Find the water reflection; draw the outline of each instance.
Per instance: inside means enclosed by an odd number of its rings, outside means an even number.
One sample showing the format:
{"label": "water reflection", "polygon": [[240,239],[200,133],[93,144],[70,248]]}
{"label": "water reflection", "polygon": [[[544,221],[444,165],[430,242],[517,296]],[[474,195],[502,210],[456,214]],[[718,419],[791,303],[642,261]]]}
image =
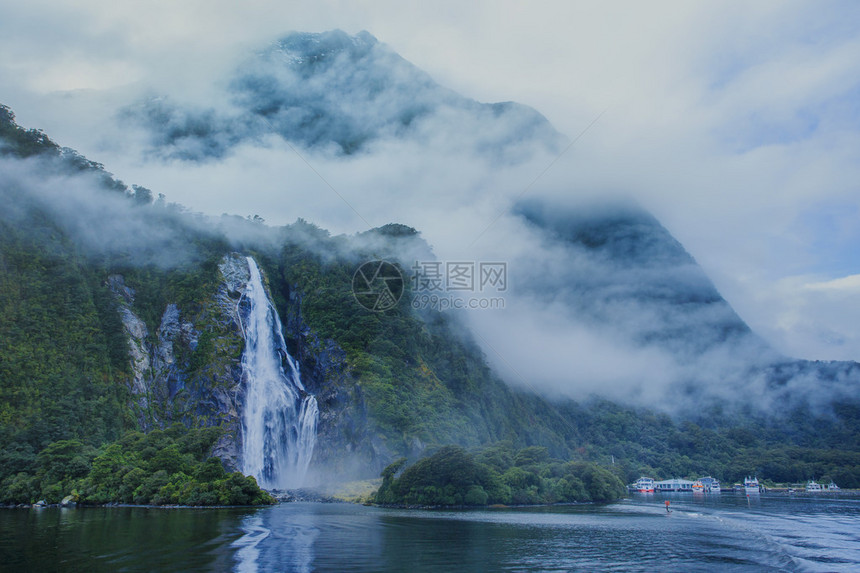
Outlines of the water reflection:
{"label": "water reflection", "polygon": [[258,571],[259,544],[262,540],[269,536],[271,532],[263,526],[263,518],[258,514],[245,517],[240,525],[240,529],[244,532],[243,536],[232,543],[231,546],[239,549],[235,556],[237,562],[236,571],[243,573],[252,573]]}
{"label": "water reflection", "polygon": [[319,529],[316,524],[317,516],[314,511],[300,512],[281,512],[269,510],[262,510],[258,513],[244,517],[240,527],[244,535],[232,543],[232,547],[237,548],[235,556],[237,572],[242,573],[277,570],[304,573],[314,570],[314,544],[319,534]]}

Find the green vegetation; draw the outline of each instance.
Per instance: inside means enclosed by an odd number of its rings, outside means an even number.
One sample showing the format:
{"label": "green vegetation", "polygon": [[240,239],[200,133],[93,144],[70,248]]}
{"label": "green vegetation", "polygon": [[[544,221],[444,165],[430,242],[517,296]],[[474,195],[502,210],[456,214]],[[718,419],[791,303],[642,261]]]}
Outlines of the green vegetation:
{"label": "green vegetation", "polygon": [[221,505],[258,505],[275,503],[269,494],[259,488],[253,477],[247,477],[238,472],[227,473],[219,459],[206,456],[221,433],[218,428],[189,429],[177,424],[164,431],[156,430],[146,434],[135,431],[127,432],[118,440],[96,449],[77,440],[63,440],[47,445],[24,470],[5,478],[0,485],[0,504],[27,504],[42,500],[48,503],[57,503],[70,495],[75,502],[85,504],[102,504],[110,502],[162,505],[173,504],[202,506]]}
{"label": "green vegetation", "polygon": [[4,105],[0,105],[0,155],[11,155],[23,158],[43,154],[52,154],[59,155],[60,147],[48,138],[46,134],[40,130],[33,129],[27,130],[22,128],[15,123],[15,116],[11,109]]}
{"label": "green vegetation", "polygon": [[[197,439],[193,429],[185,438],[183,426],[174,426],[169,436],[184,457],[178,471],[157,470],[162,458],[152,458],[148,449],[137,453],[126,442],[143,419],[152,428],[179,419],[187,426],[205,426],[220,422],[216,415],[199,404],[199,387],[214,384],[223,361],[237,359],[237,338],[224,323],[213,319],[206,305],[217,288],[217,262],[228,247],[221,235],[200,232],[183,209],[152,202],[152,192],[136,185],[131,191],[105,171],[102,166],[54,143],[41,132],[18,127],[10,110],[0,105],[0,156],[40,158],[43,173],[81,173],[104,191],[106,201],[119,191],[142,224],[160,234],[159,240],[100,249],[82,245],[60,218],[45,204],[12,186],[0,189],[0,197],[9,205],[0,218],[0,485],[0,497],[7,502],[30,502],[37,498],[55,501],[74,490],[82,502],[134,501],[140,503],[258,503],[259,489],[241,475],[212,475],[205,479],[196,473],[201,461],[197,452],[183,450],[185,441]],[[184,320],[193,319],[200,332],[197,348],[176,341],[173,350],[177,359],[178,383],[148,401],[149,412],[139,413],[129,390],[131,374],[127,336],[121,321],[120,303],[108,286],[108,276],[121,273],[136,295],[130,308],[147,323],[151,345],[167,304],[179,304]],[[123,458],[111,479],[126,481],[122,489],[95,470],[108,454]],[[146,436],[147,441],[160,439],[157,431]]]}
{"label": "green vegetation", "polygon": [[[373,422],[391,450],[406,455],[416,439],[433,448],[453,443],[470,446],[509,440],[519,446],[539,444],[549,447],[554,455],[567,455],[566,434],[570,426],[537,396],[511,389],[490,370],[478,345],[468,337],[466,327],[448,314],[433,311],[419,312],[412,308],[409,261],[398,261],[396,254],[408,245],[419,247],[424,243],[409,227],[390,225],[364,234],[351,241],[344,237],[330,237],[316,226],[300,221],[286,229],[284,245],[277,257],[259,257],[271,281],[278,307],[287,308],[287,301],[298,300],[301,319],[321,338],[333,340],[346,352],[348,365]],[[379,258],[399,264],[407,287],[397,306],[383,313],[369,311],[357,303],[351,290],[353,275],[360,263]],[[285,320],[290,311],[282,311]]]}
{"label": "green vegetation", "polygon": [[[126,407],[129,392],[125,383],[130,371],[125,336],[115,300],[104,283],[107,272],[100,262],[87,258],[54,217],[23,193],[2,197],[15,207],[6,210],[0,221],[0,481],[35,460],[35,454],[54,441],[76,439],[95,446],[115,438],[133,423]],[[39,130],[26,130],[16,125],[11,110],[0,105],[0,156],[42,157],[52,169],[68,171],[86,170],[97,173],[107,192],[126,188],[98,165],[86,160],[70,150],[63,150]]]}
{"label": "green vegetation", "polygon": [[[283,320],[292,355],[306,359],[331,342],[345,351],[348,373],[342,379],[319,382],[349,386],[325,407],[350,411],[352,421],[337,429],[357,443],[371,443],[381,455],[414,459],[422,450],[450,456],[442,465],[465,473],[441,485],[431,462],[418,461],[398,478],[393,470],[378,494],[423,504],[479,502],[528,503],[604,498],[588,479],[611,483],[605,471],[627,483],[644,474],[659,478],[713,475],[728,483],[751,473],[778,482],[833,479],[843,488],[860,487],[860,410],[856,401],[763,414],[752,411],[725,413],[717,405],[681,420],[649,410],[597,400],[552,403],[536,395],[509,387],[491,371],[480,349],[454,315],[411,308],[410,260],[398,258],[404,252],[433,256],[413,228],[393,224],[353,237],[335,236],[303,220],[282,229],[267,228],[259,220],[243,222],[247,244],[231,242],[178,207],[152,200],[152,192],[142,187],[128,188],[97,164],[53,143],[41,131],[20,129],[8,108],[0,106],[0,155],[6,159],[42,157],[46,172],[89,173],[111,199],[128,198],[130,219],[159,232],[158,240],[100,250],[86,247],[61,219],[22,189],[0,187],[5,206],[0,215],[0,482],[5,500],[54,499],[75,489],[82,502],[145,500],[154,503],[190,503],[222,497],[225,478],[241,489],[237,476],[196,474],[200,464],[215,464],[182,447],[184,430],[169,429],[175,448],[157,458],[128,441],[141,428],[161,428],[179,420],[187,427],[218,425],[223,414],[206,393],[227,381],[241,354],[242,339],[213,304],[219,281],[218,260],[232,249],[254,254],[263,269]],[[146,323],[152,345],[166,305],[177,304],[182,322],[194,324],[198,344],[174,341],[171,380],[147,395],[144,413],[129,390],[131,373],[126,335],[119,314],[121,304],[106,285],[111,274],[120,274],[136,294],[129,308]],[[361,263],[382,258],[400,266],[407,286],[398,306],[381,314],[358,305],[350,289],[354,272]],[[546,458],[525,461],[533,447],[545,448]],[[446,450],[453,443],[470,450]],[[159,441],[165,430],[148,434]]]}
{"label": "green vegetation", "polygon": [[79,438],[96,445],[116,438],[129,421],[123,406],[128,394],[123,382],[129,371],[127,347],[115,301],[99,279],[99,272],[85,263],[75,250],[49,222],[34,220],[27,233],[0,220],[0,379],[0,461],[0,473],[16,470],[14,457],[29,456],[56,440]]}
{"label": "green vegetation", "polygon": [[625,496],[626,489],[619,477],[603,467],[589,462],[568,462],[550,458],[546,447],[532,447],[516,450],[507,445],[497,445],[472,454],[458,446],[446,446],[402,471],[400,477],[395,477],[405,464],[404,458],[387,467],[382,474],[383,481],[373,501],[382,504],[447,506],[457,505],[478,506],[493,504],[544,504],[593,501],[613,501]]}
{"label": "green vegetation", "polygon": [[[122,431],[135,427],[136,421],[131,409],[128,382],[131,374],[126,336],[120,317],[118,303],[105,282],[109,274],[126,273],[127,283],[138,291],[133,310],[145,319],[152,339],[168,301],[185,305],[189,313],[199,310],[206,295],[215,291],[218,258],[226,248],[223,240],[192,231],[177,213],[152,205],[140,206],[141,215],[159,218],[159,229],[172,228],[181,239],[186,253],[194,253],[199,258],[169,269],[151,262],[133,265],[129,254],[119,251],[107,256],[84,252],[58,221],[38,203],[21,194],[14,199],[15,207],[0,218],[0,480],[17,473],[51,442],[74,439],[95,447],[118,438]],[[57,157],[59,147],[39,132],[26,131],[15,125],[9,109],[0,107],[1,155]],[[203,374],[204,352],[215,352],[204,336],[204,344],[195,357],[188,348],[183,350]],[[104,192],[112,193],[118,184],[96,164],[87,163],[86,169],[99,173],[109,182]],[[72,151],[65,150],[64,158],[72,157]],[[136,199],[128,195],[130,204]]]}

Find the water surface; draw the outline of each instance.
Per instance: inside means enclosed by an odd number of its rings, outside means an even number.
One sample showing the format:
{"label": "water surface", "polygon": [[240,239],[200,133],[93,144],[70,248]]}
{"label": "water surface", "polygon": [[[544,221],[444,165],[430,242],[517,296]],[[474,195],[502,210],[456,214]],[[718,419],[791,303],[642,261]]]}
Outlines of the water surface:
{"label": "water surface", "polygon": [[[261,509],[56,508],[0,511],[0,568],[19,571],[141,571],[164,570],[243,571],[635,571],[860,571],[860,499],[853,497],[793,497],[769,495],[748,499],[741,495],[698,496],[679,494],[672,496],[639,496],[613,504],[470,510],[394,510],[346,504],[292,503]],[[664,500],[670,498],[672,514],[665,511]]]}

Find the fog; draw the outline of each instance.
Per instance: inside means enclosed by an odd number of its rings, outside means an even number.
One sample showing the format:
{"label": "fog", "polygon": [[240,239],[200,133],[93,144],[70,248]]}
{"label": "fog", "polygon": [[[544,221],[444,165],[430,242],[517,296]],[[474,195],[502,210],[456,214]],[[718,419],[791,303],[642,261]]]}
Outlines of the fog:
{"label": "fog", "polygon": [[[428,14],[428,32],[417,33],[402,11],[383,23],[381,7],[364,11],[335,3],[343,23],[317,9],[300,17],[238,29],[226,23],[231,11],[211,15],[197,27],[186,24],[189,8],[169,10],[171,25],[158,32],[150,14],[132,28],[140,34],[109,58],[94,58],[94,48],[114,39],[114,25],[129,18],[120,8],[100,16],[104,38],[89,31],[69,39],[76,49],[61,58],[77,73],[62,75],[59,63],[40,79],[17,71],[9,52],[2,59],[1,78],[11,79],[8,100],[26,126],[43,127],[64,145],[74,146],[121,176],[207,215],[258,215],[274,226],[305,218],[336,234],[358,232],[394,221],[418,228],[441,261],[506,261],[512,285],[503,311],[469,311],[465,316],[497,370],[509,381],[559,395],[581,397],[593,393],[649,401],[690,383],[725,396],[759,369],[784,356],[817,359],[858,359],[860,352],[856,241],[860,238],[856,114],[850,103],[857,86],[857,37],[838,17],[797,5],[656,5],[652,11],[555,7],[563,18],[554,21],[546,7],[506,12],[480,4],[455,24]],[[669,247],[676,238],[686,254],[654,268],[654,252],[622,262],[568,243],[525,218],[521,207],[528,198],[552,212],[576,213],[579,205],[616,196],[631,196],[665,228],[655,243]],[[384,44],[377,44],[366,35],[326,37],[345,53],[310,67],[295,52],[306,48],[282,33],[303,23],[356,32],[367,26]],[[481,105],[476,101],[521,100],[538,108]],[[34,47],[18,64],[54,59]],[[517,18],[525,25],[546,24],[540,32],[517,27]],[[10,20],[37,13],[18,7]],[[754,389],[761,394],[769,383],[763,374]],[[65,27],[52,15],[46,25]],[[720,338],[727,325],[735,337]],[[692,292],[698,303],[681,300]]]}
{"label": "fog", "polygon": [[[56,139],[104,163],[125,180],[138,182],[192,208],[212,214],[258,212],[273,224],[287,223],[300,214],[338,232],[354,232],[368,227],[279,139],[247,137],[227,130],[223,163],[203,169],[142,153],[151,138],[118,121],[121,111],[157,96],[185,111],[173,118],[182,126],[186,112],[227,121],[245,117],[236,97],[236,74],[290,30],[367,30],[442,85],[477,101],[517,101],[534,107],[571,140],[603,112],[601,119],[568,151],[517,173],[481,180],[465,154],[454,151],[460,140],[442,136],[458,163],[416,145],[412,152],[395,144],[392,157],[346,164],[301,152],[306,160],[373,225],[379,202],[398,202],[397,220],[416,225],[427,205],[403,201],[417,180],[438,179],[440,187],[469,203],[499,199],[474,214],[449,205],[439,232],[421,227],[434,246],[492,220],[509,206],[499,183],[523,190],[556,158],[549,171],[528,194],[556,179],[555,193],[618,190],[635,195],[688,249],[747,322],[781,352],[810,359],[855,359],[859,356],[857,287],[841,279],[859,274],[858,114],[855,107],[860,43],[853,25],[859,8],[852,2],[833,2],[821,7],[799,2],[659,2],[633,7],[629,3],[537,2],[527,6],[494,2],[418,7],[384,1],[355,5],[337,0],[317,2],[258,2],[240,7],[222,1],[120,5],[90,0],[69,5],[48,1],[5,6],[0,29],[0,82],[3,102],[14,107],[23,125],[45,128]],[[824,296],[814,285],[836,283]],[[241,184],[251,172],[260,176]]]}
{"label": "fog", "polygon": [[[27,233],[34,234],[43,249],[70,240],[73,250],[95,259],[110,255],[118,264],[141,265],[150,264],[170,268],[198,261],[198,254],[188,239],[189,231],[206,228],[203,221],[181,208],[160,203],[156,206],[135,203],[125,191],[105,189],[103,173],[87,171],[77,173],[61,166],[59,160],[44,157],[26,160],[5,157],[0,159],[0,198],[4,205],[0,221],[23,226]],[[32,226],[35,220],[39,226]]]}

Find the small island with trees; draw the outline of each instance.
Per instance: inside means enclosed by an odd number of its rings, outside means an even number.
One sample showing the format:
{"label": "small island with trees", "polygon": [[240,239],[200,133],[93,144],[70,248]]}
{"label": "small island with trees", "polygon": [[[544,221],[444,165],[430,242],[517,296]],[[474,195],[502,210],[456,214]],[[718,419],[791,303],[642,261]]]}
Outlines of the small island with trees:
{"label": "small island with trees", "polygon": [[591,462],[568,462],[550,458],[547,448],[534,446],[517,450],[506,444],[499,444],[471,453],[456,445],[445,446],[407,467],[405,457],[393,463],[382,472],[382,483],[371,502],[381,505],[394,505],[411,507],[446,506],[524,505],[583,502],[610,502],[626,496],[626,489],[621,479],[609,470]]}

